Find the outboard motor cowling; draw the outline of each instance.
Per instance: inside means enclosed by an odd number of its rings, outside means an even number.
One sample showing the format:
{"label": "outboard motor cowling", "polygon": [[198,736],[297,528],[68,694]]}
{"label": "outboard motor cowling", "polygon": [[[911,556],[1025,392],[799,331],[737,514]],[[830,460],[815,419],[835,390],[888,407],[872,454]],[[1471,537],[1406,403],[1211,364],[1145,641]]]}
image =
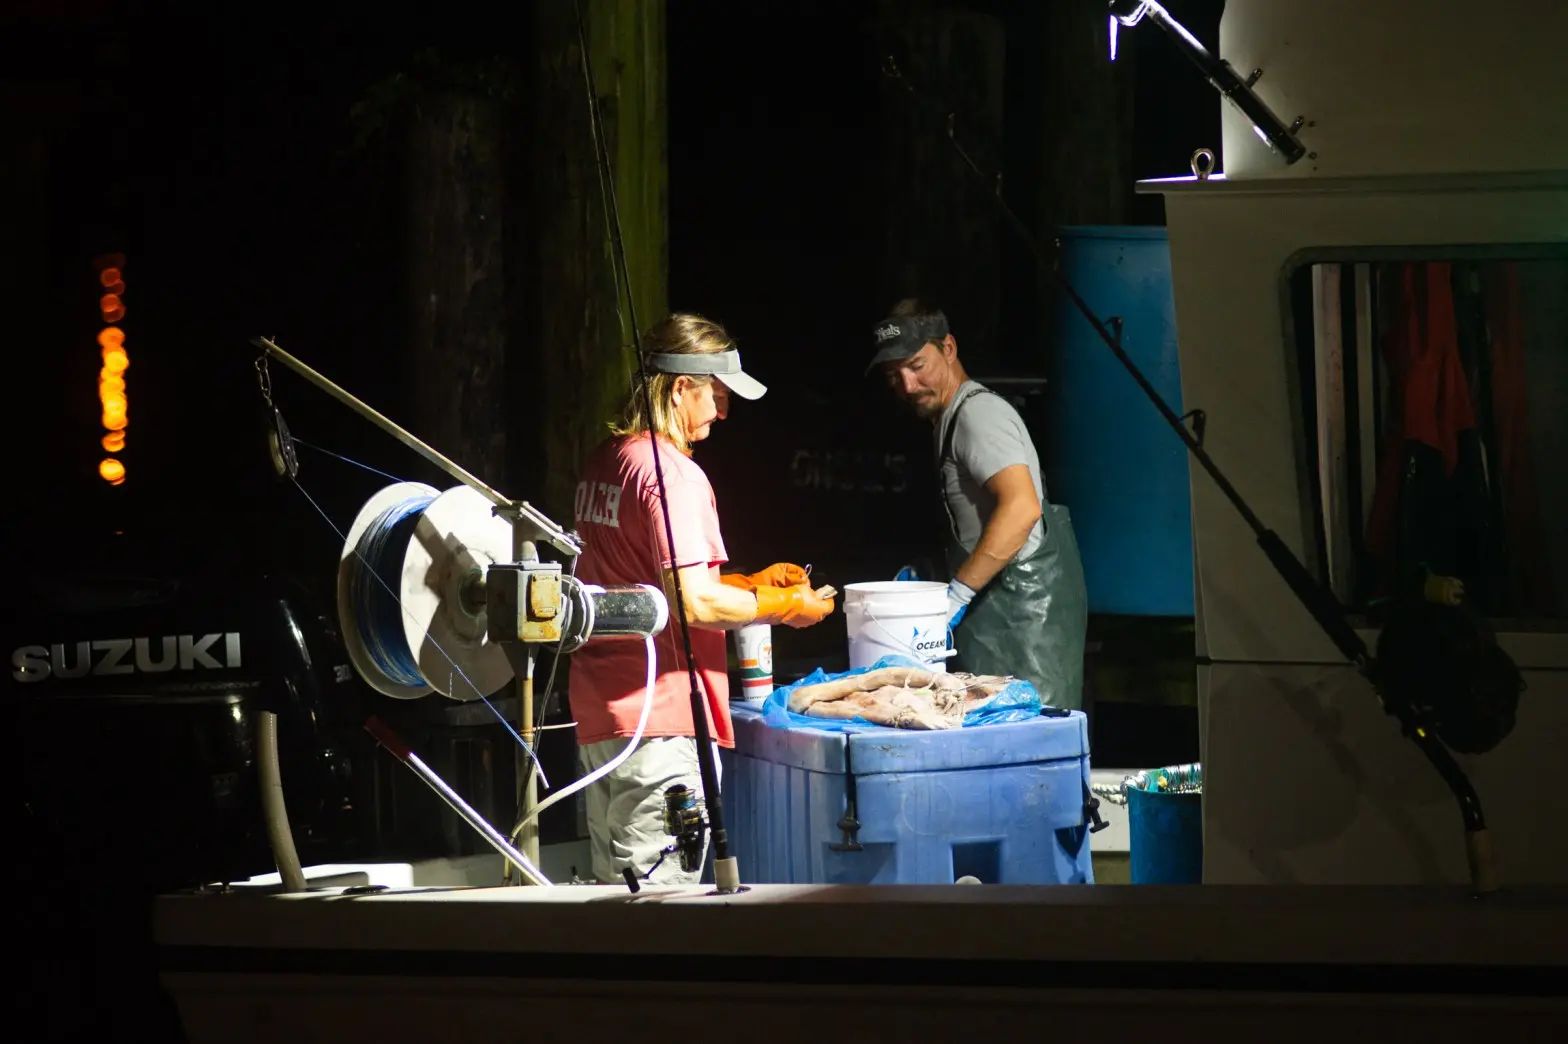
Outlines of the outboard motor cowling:
{"label": "outboard motor cowling", "polygon": [[278,713],[284,791],[300,857],[328,847],[340,859],[356,834],[347,760],[331,722],[355,711],[364,697],[330,619],[317,612],[301,586],[283,579],[210,576],[137,578],[85,574],[26,578],[6,629],[9,669],[3,681],[26,818],[61,858],[136,865],[136,876],[159,888],[175,888],[242,879],[274,870],[261,807],[256,765],[258,713]]}

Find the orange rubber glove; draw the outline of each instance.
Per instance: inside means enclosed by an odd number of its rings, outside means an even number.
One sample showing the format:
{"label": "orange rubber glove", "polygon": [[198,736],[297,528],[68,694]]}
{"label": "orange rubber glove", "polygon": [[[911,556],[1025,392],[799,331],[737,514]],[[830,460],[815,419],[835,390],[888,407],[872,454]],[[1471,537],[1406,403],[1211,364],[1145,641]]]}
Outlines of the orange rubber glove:
{"label": "orange rubber glove", "polygon": [[720,583],[743,590],[754,591],[760,587],[787,588],[808,583],[809,575],[803,567],[789,563],[776,563],[754,574],[726,574],[720,576]]}
{"label": "orange rubber glove", "polygon": [[832,613],[834,608],[834,598],[819,598],[808,584],[799,584],[787,587],[759,586],[754,589],[758,605],[758,613],[755,623],[781,624],[795,628],[804,628],[820,622]]}
{"label": "orange rubber glove", "polygon": [[788,588],[809,583],[809,572],[803,567],[790,563],[775,563],[762,570],[753,574],[749,578],[756,587]]}

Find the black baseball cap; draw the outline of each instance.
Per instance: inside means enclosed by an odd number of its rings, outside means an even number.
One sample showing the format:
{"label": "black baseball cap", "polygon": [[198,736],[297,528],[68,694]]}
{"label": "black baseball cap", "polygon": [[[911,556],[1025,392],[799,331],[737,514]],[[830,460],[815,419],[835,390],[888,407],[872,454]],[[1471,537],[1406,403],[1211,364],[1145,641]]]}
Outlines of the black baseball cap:
{"label": "black baseball cap", "polygon": [[903,360],[917,353],[928,343],[942,341],[950,332],[945,314],[937,312],[928,316],[898,316],[885,318],[875,325],[874,334],[877,350],[867,367],[867,373],[886,362]]}

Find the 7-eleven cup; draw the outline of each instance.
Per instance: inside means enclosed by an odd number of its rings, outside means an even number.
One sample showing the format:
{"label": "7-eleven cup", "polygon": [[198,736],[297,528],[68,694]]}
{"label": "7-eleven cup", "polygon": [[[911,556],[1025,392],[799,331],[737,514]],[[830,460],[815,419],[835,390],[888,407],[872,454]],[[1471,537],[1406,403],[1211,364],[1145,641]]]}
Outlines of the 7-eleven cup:
{"label": "7-eleven cup", "polygon": [[771,626],[767,624],[752,624],[735,631],[737,653],[740,669],[742,701],[761,702],[773,691],[772,669]]}

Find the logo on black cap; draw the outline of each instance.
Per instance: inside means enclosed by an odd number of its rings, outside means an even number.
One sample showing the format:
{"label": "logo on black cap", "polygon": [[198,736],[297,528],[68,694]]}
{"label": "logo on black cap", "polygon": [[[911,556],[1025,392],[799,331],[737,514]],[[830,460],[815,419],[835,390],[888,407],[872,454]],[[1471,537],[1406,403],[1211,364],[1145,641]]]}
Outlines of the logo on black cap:
{"label": "logo on black cap", "polygon": [[897,325],[889,323],[876,329],[876,338],[879,345],[900,336],[902,331]]}

